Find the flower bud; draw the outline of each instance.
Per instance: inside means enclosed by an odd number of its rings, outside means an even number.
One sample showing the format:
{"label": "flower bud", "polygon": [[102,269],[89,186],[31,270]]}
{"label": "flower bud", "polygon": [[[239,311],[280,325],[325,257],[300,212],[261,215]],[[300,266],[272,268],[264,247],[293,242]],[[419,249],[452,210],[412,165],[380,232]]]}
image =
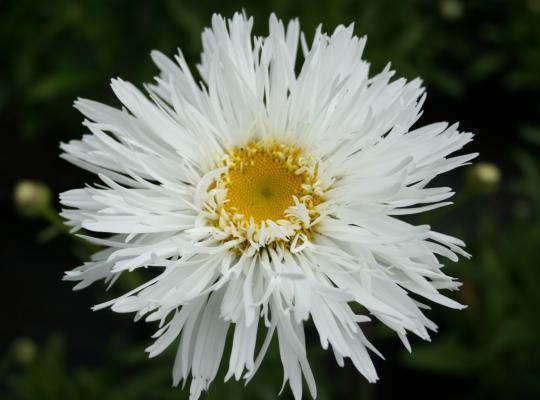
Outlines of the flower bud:
{"label": "flower bud", "polygon": [[450,20],[455,20],[459,19],[462,15],[463,11],[463,6],[461,2],[457,0],[442,0],[439,5],[441,14],[445,19]]}
{"label": "flower bud", "polygon": [[37,350],[35,342],[31,339],[27,337],[20,337],[13,342],[11,346],[11,352],[13,357],[15,361],[21,365],[27,365],[33,362],[36,356]]}
{"label": "flower bud", "polygon": [[500,170],[496,164],[488,162],[478,162],[470,171],[470,182],[474,189],[480,192],[487,194],[491,194],[497,191],[501,180],[501,175]]}
{"label": "flower bud", "polygon": [[47,185],[41,182],[29,180],[22,180],[15,185],[14,192],[14,202],[17,209],[21,216],[28,218],[33,218],[40,215],[50,206],[51,198],[51,192]]}

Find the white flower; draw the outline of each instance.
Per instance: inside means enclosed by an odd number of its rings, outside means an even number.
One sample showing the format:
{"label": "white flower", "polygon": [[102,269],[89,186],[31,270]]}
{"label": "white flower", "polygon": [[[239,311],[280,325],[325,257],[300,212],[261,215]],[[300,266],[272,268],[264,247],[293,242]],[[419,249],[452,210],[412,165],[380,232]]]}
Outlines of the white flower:
{"label": "white flower", "polygon": [[[426,187],[435,176],[468,163],[476,154],[448,157],[473,138],[442,122],[415,128],[425,97],[420,81],[391,80],[394,73],[388,67],[370,79],[368,63],[361,59],[366,39],[353,36],[353,27],[339,26],[330,37],[318,29],[310,47],[300,33],[298,21],[291,21],[286,28],[275,16],[270,16],[268,37],[254,37],[251,33],[253,20],[239,14],[227,21],[217,14],[202,35],[204,51],[198,69],[202,82],[193,76],[180,52],[173,61],[156,51],[151,55],[161,72],[145,95],[125,80],[113,79],[112,88],[124,107],[120,110],[87,100],[78,100],[75,105],[85,116],[89,135],[61,146],[65,160],[98,175],[102,183],[62,193],[63,216],[71,227],[97,233],[97,237],[82,236],[91,242],[105,246],[91,261],[65,274],[65,280],[77,281],[76,290],[102,279],[111,284],[124,272],[152,267],[156,277],[120,297],[95,307],[136,313],[136,318],[160,322],[155,341],[147,350],[153,358],[179,338],[173,373],[174,385],[191,378],[191,399],[197,399],[217,375],[229,330],[232,340],[226,378],[251,380],[276,332],[285,380],[289,381],[295,400],[302,397],[302,375],[312,396],[316,396],[315,379],[310,369],[305,348],[304,323],[312,319],[324,349],[331,348],[340,367],[347,357],[371,383],[378,379],[368,351],[379,354],[362,332],[361,325],[374,317],[395,331],[409,351],[408,331],[426,340],[437,327],[423,314],[419,296],[454,309],[464,307],[440,293],[438,289],[456,289],[460,284],[442,272],[441,256],[457,261],[457,253],[468,257],[460,240],[397,219],[402,215],[418,213],[446,205],[453,192],[448,187]],[[367,315],[357,315],[350,306],[358,302]],[[264,342],[256,344],[258,329],[266,330]]]}

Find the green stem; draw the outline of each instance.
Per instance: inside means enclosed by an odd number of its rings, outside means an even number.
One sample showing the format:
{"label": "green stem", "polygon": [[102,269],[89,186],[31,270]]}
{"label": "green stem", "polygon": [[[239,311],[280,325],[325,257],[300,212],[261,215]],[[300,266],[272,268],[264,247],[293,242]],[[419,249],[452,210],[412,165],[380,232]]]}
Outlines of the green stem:
{"label": "green stem", "polygon": [[49,205],[42,212],[42,217],[62,233],[67,236],[72,238],[86,250],[92,253],[99,251],[100,247],[89,242],[77,236],[72,235],[70,231],[70,227],[68,227],[58,213],[53,207]]}

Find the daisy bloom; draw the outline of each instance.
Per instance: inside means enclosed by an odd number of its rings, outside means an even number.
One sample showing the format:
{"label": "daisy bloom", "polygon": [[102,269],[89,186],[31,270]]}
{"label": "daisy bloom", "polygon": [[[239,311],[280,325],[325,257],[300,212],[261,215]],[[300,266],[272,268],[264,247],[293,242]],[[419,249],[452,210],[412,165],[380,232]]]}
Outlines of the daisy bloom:
{"label": "daisy bloom", "polygon": [[226,378],[250,380],[258,369],[273,338],[277,338],[284,375],[296,400],[302,397],[303,379],[312,397],[316,397],[316,383],[306,354],[304,324],[312,320],[323,349],[330,349],[341,367],[347,358],[370,383],[378,379],[369,353],[380,354],[363,333],[362,326],[374,318],[394,330],[409,351],[408,331],[427,341],[437,326],[424,315],[421,298],[456,309],[464,307],[438,291],[459,288],[459,283],[442,272],[442,257],[456,262],[458,255],[468,256],[460,240],[399,219],[403,216],[446,206],[453,193],[448,187],[427,187],[437,175],[468,163],[476,154],[449,157],[472,139],[473,134],[459,132],[456,124],[438,123],[417,127],[425,96],[421,80],[394,79],[390,66],[370,78],[368,64],[361,56],[367,39],[355,37],[352,26],[339,26],[330,36],[318,28],[310,45],[302,34],[296,19],[285,25],[272,14],[267,37],[252,36],[253,19],[237,13],[229,21],[216,14],[202,35],[203,53],[195,74],[180,52],[172,60],[155,50],[151,56],[161,73],[143,92],[121,79],[112,79],[111,87],[122,104],[121,110],[81,98],[74,105],[85,115],[86,136],[61,145],[64,159],[97,175],[100,183],[60,194],[66,223],[91,243],[104,246],[90,261],[65,274],[65,280],[77,282],[75,289],[81,289],[101,279],[112,285],[121,274],[144,268],[154,272],[150,280],[117,298],[97,306],[160,324],[147,351],[152,358],[174,343],[177,349],[172,373],[174,385],[190,381],[190,399],[196,400],[215,378],[224,353],[227,335],[231,337]]}

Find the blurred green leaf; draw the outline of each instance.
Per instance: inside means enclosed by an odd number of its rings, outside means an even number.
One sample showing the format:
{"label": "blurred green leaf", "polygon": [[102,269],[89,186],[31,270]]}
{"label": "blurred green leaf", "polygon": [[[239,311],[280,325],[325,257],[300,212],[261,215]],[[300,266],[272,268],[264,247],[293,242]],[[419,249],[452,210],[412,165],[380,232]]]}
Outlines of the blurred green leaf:
{"label": "blurred green leaf", "polygon": [[58,96],[62,96],[68,94],[75,96],[77,91],[92,83],[95,79],[95,75],[91,73],[79,71],[58,71],[39,80],[34,84],[28,94],[28,98],[35,101],[41,101],[50,100]]}
{"label": "blurred green leaf", "polygon": [[482,54],[473,60],[469,71],[471,78],[476,80],[485,79],[501,70],[505,63],[505,58],[501,53],[493,52]]}
{"label": "blurred green leaf", "polygon": [[454,375],[468,375],[476,373],[481,364],[480,358],[483,355],[476,349],[465,347],[459,338],[448,336],[444,338],[438,338],[432,343],[418,345],[414,346],[412,354],[406,353],[402,358],[405,364],[413,367],[436,373]]}
{"label": "blurred green leaf", "polygon": [[521,131],[521,135],[527,142],[536,146],[540,146],[540,127],[530,126],[524,126]]}

